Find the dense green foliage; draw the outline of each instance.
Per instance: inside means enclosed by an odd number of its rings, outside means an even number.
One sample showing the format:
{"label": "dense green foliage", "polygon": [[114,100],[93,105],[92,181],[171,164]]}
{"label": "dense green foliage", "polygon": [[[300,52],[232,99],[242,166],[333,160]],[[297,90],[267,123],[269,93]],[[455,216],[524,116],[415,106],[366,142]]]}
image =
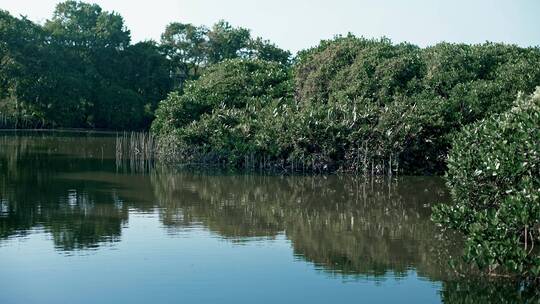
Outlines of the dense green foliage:
{"label": "dense green foliage", "polygon": [[509,272],[527,277],[540,278],[540,255],[538,249],[540,242],[540,89],[532,96],[527,98],[520,96],[511,109],[503,114],[496,115],[464,129],[456,138],[448,159],[448,183],[454,204],[437,206],[434,214],[435,220],[447,227],[456,229],[464,233],[467,238],[466,257],[482,268],[487,268],[491,271]]}
{"label": "dense green foliage", "polygon": [[292,84],[288,69],[279,63],[259,60],[250,60],[234,59],[209,67],[199,79],[187,83],[183,94],[173,93],[160,104],[152,129],[155,133],[160,135],[162,146],[170,156],[186,161],[201,161],[218,162],[225,161],[233,165],[242,165],[245,156],[251,156],[255,154],[259,157],[272,154],[272,143],[276,137],[269,134],[274,120],[268,118],[273,117],[268,111],[292,96]]}
{"label": "dense green foliage", "polygon": [[[406,173],[442,173],[445,167],[445,159],[453,136],[465,126],[509,108],[519,91],[530,93],[540,81],[540,49],[500,44],[466,45],[444,43],[424,49],[405,43],[396,45],[387,40],[369,40],[348,36],[322,42],[318,47],[301,52],[297,57],[290,73],[294,83],[280,95],[263,96],[244,80],[250,74],[241,72],[244,66],[258,64],[258,77],[266,77],[266,82],[276,81],[274,72],[260,61],[236,60],[221,64],[209,70],[197,81],[190,83],[184,94],[171,94],[158,113],[153,131],[167,144],[163,149],[183,161],[225,162],[240,167],[276,167],[289,170],[331,171],[340,170],[375,173],[391,173],[399,170]],[[200,117],[200,106],[206,114]],[[282,66],[284,76],[288,66]]]}
{"label": "dense green foliage", "polygon": [[171,23],[162,35],[161,44],[166,55],[170,58],[173,69],[173,77],[177,88],[181,88],[186,80],[197,79],[205,67],[228,59],[243,58],[259,59],[278,62],[288,65],[291,54],[287,51],[280,49],[268,41],[258,38],[251,37],[250,30],[243,28],[236,28],[224,21],[220,21],[210,29],[203,26],[195,26],[191,24]]}
{"label": "dense green foliage", "polygon": [[36,24],[23,17],[17,19],[4,11],[0,11],[0,128],[63,127],[118,129],[147,129],[152,121],[158,104],[174,89],[181,89],[184,81],[197,78],[201,71],[212,64],[230,58],[261,58],[288,63],[291,54],[260,38],[253,38],[247,29],[233,27],[223,20],[210,29],[177,23],[168,26],[160,43],[149,41],[131,44],[130,33],[120,15],[102,10],[98,5],[74,1],[67,1],[58,4],[52,18],[43,24]]}
{"label": "dense green foliage", "polygon": [[119,129],[142,128],[152,121],[152,110],[156,108],[157,104],[170,90],[170,80],[168,76],[168,64],[156,45],[152,41],[130,45],[130,32],[124,26],[122,17],[117,14],[103,11],[99,6],[72,1],[68,1],[57,5],[53,18],[45,22],[43,26],[32,23],[25,19],[17,19],[4,12],[0,12],[1,58],[0,76],[2,80],[0,90],[2,99],[0,111],[20,119],[34,120],[42,126],[61,127],[90,127]]}
{"label": "dense green foliage", "polygon": [[[408,173],[423,173],[442,172],[452,135],[466,125],[490,115],[507,109],[519,91],[530,93],[540,82],[540,50],[536,48],[520,48],[516,46],[498,44],[468,45],[443,43],[424,49],[408,44],[393,45],[387,40],[375,41],[349,37],[323,42],[319,47],[300,53],[296,71],[297,97],[308,113],[321,113],[320,128],[312,127],[310,143],[325,155],[331,155],[332,161],[346,160],[341,166],[350,167],[355,164],[347,160],[363,157],[388,159],[392,155],[397,155],[401,167]],[[333,138],[337,134],[343,134],[336,142],[315,140],[317,138]]]}

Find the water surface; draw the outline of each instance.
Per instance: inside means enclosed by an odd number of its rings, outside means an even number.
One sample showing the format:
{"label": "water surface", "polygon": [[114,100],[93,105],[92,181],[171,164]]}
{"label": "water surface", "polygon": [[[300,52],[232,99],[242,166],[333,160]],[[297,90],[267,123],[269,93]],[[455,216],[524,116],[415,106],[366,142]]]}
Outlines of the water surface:
{"label": "water surface", "polygon": [[109,134],[61,132],[0,132],[0,303],[351,303],[456,303],[523,302],[524,298],[515,287],[469,279],[456,279],[448,262],[459,255],[461,248],[455,237],[443,233],[429,220],[431,203],[448,200],[442,179],[432,177],[407,177],[390,180],[366,180],[352,176],[273,176],[178,170],[157,165],[148,171],[116,159],[114,136]]}

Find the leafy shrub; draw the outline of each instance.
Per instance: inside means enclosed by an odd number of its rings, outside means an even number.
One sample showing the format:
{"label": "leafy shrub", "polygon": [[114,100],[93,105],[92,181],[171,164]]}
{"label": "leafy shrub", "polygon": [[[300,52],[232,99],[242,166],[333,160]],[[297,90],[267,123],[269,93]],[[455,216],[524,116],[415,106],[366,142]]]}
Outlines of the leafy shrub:
{"label": "leafy shrub", "polygon": [[[324,126],[324,131],[332,134],[315,134],[312,143],[319,144],[314,138],[330,138],[339,132],[348,134],[335,142],[328,142],[328,146],[342,151],[327,151],[331,161],[337,162],[339,167],[350,169],[360,164],[352,159],[362,159],[388,166],[391,158],[397,159],[403,172],[411,174],[442,173],[445,169],[445,161],[453,136],[465,126],[496,113],[500,113],[510,108],[512,101],[520,90],[529,94],[540,81],[540,52],[538,48],[521,48],[511,45],[486,43],[481,45],[472,45],[443,43],[424,49],[405,43],[395,45],[386,39],[374,40],[362,39],[350,35],[323,42],[318,47],[299,53],[295,67],[296,96],[304,113],[308,113],[311,119],[320,119],[314,124]],[[335,125],[343,126],[336,130]]]}
{"label": "leafy shrub", "polygon": [[[281,103],[290,102],[292,97],[291,80],[288,69],[279,63],[256,60],[232,59],[209,67],[199,79],[188,83],[183,94],[173,92],[161,104],[156,113],[156,117],[151,130],[161,138],[163,150],[175,154],[180,160],[225,162],[236,165],[247,156],[253,157],[254,153],[262,154],[262,150],[269,152],[271,145],[263,133],[273,128],[272,124],[266,121],[274,117],[272,113]],[[260,141],[265,138],[264,144]]]}
{"label": "leafy shrub", "polygon": [[477,264],[480,268],[486,268],[490,271],[508,272],[526,277],[539,279],[540,275],[540,255],[537,247],[540,243],[540,87],[532,97],[520,96],[509,111],[489,118],[465,128],[455,139],[449,155],[447,179],[453,200],[453,204],[436,206],[433,219],[445,227],[459,230],[467,237],[466,257]]}
{"label": "leafy shrub", "polygon": [[[519,91],[530,94],[540,81],[540,49],[500,44],[465,45],[443,43],[424,49],[407,43],[393,44],[387,39],[373,40],[358,38],[350,35],[323,42],[317,47],[300,52],[296,59],[291,73],[280,64],[256,60],[230,60],[207,68],[203,76],[196,81],[189,82],[182,93],[172,93],[159,107],[152,131],[159,135],[167,135],[168,151],[180,145],[187,154],[201,154],[218,161],[241,167],[245,159],[274,163],[285,169],[298,169],[314,171],[350,171],[372,173],[440,174],[445,170],[447,154],[453,137],[466,126],[494,114],[506,111]],[[175,144],[168,144],[171,138],[181,139]],[[240,126],[250,132],[240,133]]]}

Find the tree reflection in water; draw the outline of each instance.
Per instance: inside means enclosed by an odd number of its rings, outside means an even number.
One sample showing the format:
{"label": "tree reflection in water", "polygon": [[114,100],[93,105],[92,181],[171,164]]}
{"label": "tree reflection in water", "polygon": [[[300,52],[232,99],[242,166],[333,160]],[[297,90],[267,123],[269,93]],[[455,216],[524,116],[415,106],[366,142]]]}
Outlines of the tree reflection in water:
{"label": "tree reflection in water", "polygon": [[459,237],[442,233],[430,220],[430,204],[448,200],[442,179],[430,177],[407,177],[391,180],[370,180],[349,176],[290,176],[230,175],[213,172],[198,173],[157,168],[143,174],[117,168],[114,150],[114,138],[109,136],[58,134],[43,133],[22,136],[0,135],[0,241],[27,235],[35,229],[40,229],[50,234],[57,249],[64,252],[95,249],[104,244],[120,241],[131,212],[157,213],[169,233],[176,233],[195,226],[202,227],[236,244],[284,235],[290,241],[296,258],[313,263],[316,268],[331,275],[358,278],[366,277],[382,280],[389,276],[404,277],[413,269],[420,277],[443,282],[441,296],[446,303],[472,303],[495,299],[503,304],[538,300],[538,294],[511,283],[484,281],[473,275],[463,278],[455,275],[448,262],[459,256],[461,250]]}

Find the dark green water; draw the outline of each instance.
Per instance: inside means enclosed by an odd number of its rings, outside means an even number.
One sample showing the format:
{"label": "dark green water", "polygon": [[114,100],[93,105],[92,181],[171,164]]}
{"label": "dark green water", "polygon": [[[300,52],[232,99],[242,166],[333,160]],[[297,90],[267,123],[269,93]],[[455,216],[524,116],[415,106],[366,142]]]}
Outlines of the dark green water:
{"label": "dark green water", "polygon": [[539,299],[527,298],[511,285],[454,276],[448,261],[457,256],[461,250],[455,238],[441,233],[429,220],[431,203],[447,199],[443,181],[437,178],[408,177],[391,181],[365,181],[352,177],[289,177],[208,173],[194,173],[157,167],[143,172],[128,163],[117,163],[115,155],[115,138],[105,134],[57,132],[0,132],[0,303],[358,303],[520,303]]}

